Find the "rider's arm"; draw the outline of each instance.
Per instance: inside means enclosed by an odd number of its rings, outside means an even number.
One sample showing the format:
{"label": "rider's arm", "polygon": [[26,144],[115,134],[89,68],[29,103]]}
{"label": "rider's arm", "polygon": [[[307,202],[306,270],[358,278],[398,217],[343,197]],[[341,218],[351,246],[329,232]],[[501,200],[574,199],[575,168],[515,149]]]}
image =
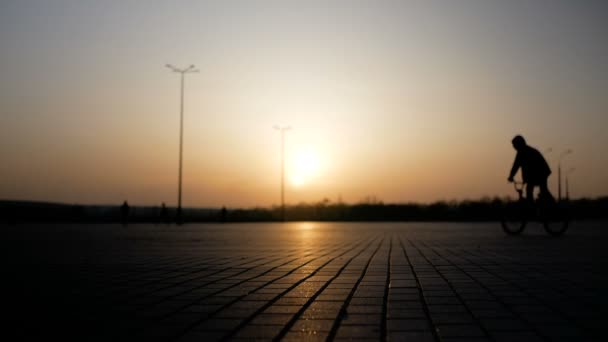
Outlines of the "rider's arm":
{"label": "rider's arm", "polygon": [[514,177],[521,165],[521,160],[520,162],[521,156],[520,158],[520,153],[517,153],[517,154],[510,172],[508,180],[512,181]]}

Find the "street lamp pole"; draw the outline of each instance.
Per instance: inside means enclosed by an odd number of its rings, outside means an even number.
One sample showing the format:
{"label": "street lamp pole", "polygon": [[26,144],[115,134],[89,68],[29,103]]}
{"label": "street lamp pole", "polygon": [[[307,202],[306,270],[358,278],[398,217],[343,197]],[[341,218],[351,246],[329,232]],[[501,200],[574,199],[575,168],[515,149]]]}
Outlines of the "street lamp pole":
{"label": "street lamp pole", "polygon": [[176,220],[178,224],[182,224],[182,170],[183,142],[183,122],[184,100],[184,84],[185,74],[190,73],[197,73],[198,71],[193,64],[188,67],[180,69],[170,64],[166,64],[166,67],[172,71],[180,74],[180,123],[179,146],[179,151],[178,186],[178,204],[176,216]]}
{"label": "street lamp pole", "polygon": [[284,146],[285,140],[285,132],[292,128],[289,126],[280,126],[276,125],[272,127],[276,130],[280,131],[281,135],[281,215],[282,221],[285,221],[286,216],[285,215],[285,188],[284,184],[285,178],[285,156],[284,158],[285,150]]}
{"label": "street lamp pole", "polygon": [[561,160],[567,155],[572,153],[572,151],[573,150],[569,149],[560,154],[558,162],[558,201],[561,201],[561,187],[562,183],[561,178]]}
{"label": "street lamp pole", "polygon": [[576,168],[571,168],[567,171],[565,180],[566,192],[566,200],[569,200],[569,177],[568,179],[569,174],[573,172],[575,169]]}

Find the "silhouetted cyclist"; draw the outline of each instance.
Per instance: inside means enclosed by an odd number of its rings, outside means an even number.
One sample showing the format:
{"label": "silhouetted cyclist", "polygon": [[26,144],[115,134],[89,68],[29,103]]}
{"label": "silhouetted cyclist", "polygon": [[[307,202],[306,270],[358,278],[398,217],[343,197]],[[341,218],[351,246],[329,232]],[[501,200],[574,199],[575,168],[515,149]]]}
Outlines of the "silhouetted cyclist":
{"label": "silhouetted cyclist", "polygon": [[528,145],[525,140],[520,134],[513,138],[512,143],[513,147],[518,151],[512,167],[507,181],[512,182],[516,173],[521,167],[523,183],[526,183],[526,199],[532,204],[534,200],[534,187],[538,186],[540,190],[540,197],[554,201],[552,194],[548,191],[547,180],[551,172],[550,167],[540,152],[536,149]]}

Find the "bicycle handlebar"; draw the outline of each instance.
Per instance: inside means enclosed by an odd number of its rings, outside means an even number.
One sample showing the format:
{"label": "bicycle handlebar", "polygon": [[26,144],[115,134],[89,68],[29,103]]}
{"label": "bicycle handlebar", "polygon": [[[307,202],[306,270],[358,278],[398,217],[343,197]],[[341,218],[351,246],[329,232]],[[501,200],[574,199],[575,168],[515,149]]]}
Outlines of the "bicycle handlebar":
{"label": "bicycle handlebar", "polygon": [[524,184],[526,184],[522,181],[514,181],[511,183],[513,183],[515,190],[519,192],[519,191],[523,190]]}

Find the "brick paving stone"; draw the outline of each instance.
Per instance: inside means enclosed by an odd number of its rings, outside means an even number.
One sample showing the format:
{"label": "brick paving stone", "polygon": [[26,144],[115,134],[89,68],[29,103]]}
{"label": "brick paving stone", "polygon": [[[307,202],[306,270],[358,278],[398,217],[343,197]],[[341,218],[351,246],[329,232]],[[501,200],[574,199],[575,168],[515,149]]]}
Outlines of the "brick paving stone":
{"label": "brick paving stone", "polygon": [[289,322],[294,316],[293,314],[269,314],[263,313],[256,316],[251,322],[252,325],[278,325],[283,326]]}
{"label": "brick paving stone", "polygon": [[352,305],[382,305],[383,301],[383,297],[376,297],[374,298],[353,298],[350,303]]}
{"label": "brick paving stone", "polygon": [[291,306],[296,305],[300,306],[308,302],[309,298],[301,297],[282,297],[275,302],[274,305],[281,306]]}
{"label": "brick paving stone", "polygon": [[232,337],[235,339],[260,340],[271,340],[277,336],[280,332],[282,327],[275,325],[250,325],[245,327],[238,332]]}
{"label": "brick paving stone", "polygon": [[300,332],[305,332],[309,333],[314,332],[330,332],[334,324],[334,320],[322,320],[318,319],[318,320],[314,319],[310,320],[305,319],[301,319],[296,322],[291,329],[291,331]]}
{"label": "brick paving stone", "polygon": [[465,312],[460,312],[458,313],[451,313],[431,314],[431,317],[434,323],[438,325],[453,324],[474,324],[474,318],[469,314]]}
{"label": "brick paving stone", "polygon": [[188,326],[194,324],[202,319],[207,317],[207,315],[201,315],[197,313],[180,313],[166,316],[161,320],[161,324],[166,325],[177,325]]}
{"label": "brick paving stone", "polygon": [[257,311],[255,308],[237,308],[229,307],[217,312],[214,316],[214,317],[219,318],[246,318],[253,314]]}
{"label": "brick paving stone", "polygon": [[400,331],[430,331],[432,328],[431,321],[424,319],[391,319],[387,321],[387,328],[389,332]]}
{"label": "brick paving stone", "polygon": [[339,309],[333,308],[310,308],[306,310],[305,310],[303,314],[302,315],[303,318],[308,319],[335,319],[339,314]]}
{"label": "brick paving stone", "polygon": [[575,327],[561,324],[562,325],[543,325],[534,327],[539,333],[552,339],[560,338],[565,339],[575,340],[584,338],[584,334],[580,330]]}
{"label": "brick paving stone", "polygon": [[266,303],[265,301],[248,301],[243,300],[232,303],[229,307],[231,308],[238,309],[247,309],[256,311],[262,308]]}
{"label": "brick paving stone", "polygon": [[320,301],[331,301],[342,302],[348,297],[348,293],[343,293],[337,294],[339,293],[328,294],[322,293],[316,298]]}
{"label": "brick paving stone", "polygon": [[341,324],[346,325],[367,325],[380,326],[382,321],[382,316],[379,312],[378,314],[348,314],[343,317]]}
{"label": "brick paving stone", "polygon": [[454,338],[445,338],[445,337],[440,340],[443,342],[464,342],[462,341],[471,342],[489,342],[493,340],[491,338],[479,337],[478,337]]}
{"label": "brick paving stone", "polygon": [[440,314],[444,313],[448,314],[459,313],[467,312],[467,308],[463,305],[428,305],[428,308],[432,315],[433,314]]}
{"label": "brick paving stone", "polygon": [[390,302],[411,301],[415,301],[420,299],[420,298],[419,294],[396,294],[392,292],[394,291],[389,291],[389,295],[388,297]]}
{"label": "brick paving stone", "polygon": [[336,339],[368,339],[379,340],[381,335],[381,329],[379,326],[359,325],[341,325],[336,334]]}
{"label": "brick paving stone", "polygon": [[291,305],[293,306],[285,305],[273,305],[266,309],[263,313],[270,314],[294,314],[298,312],[301,308],[301,306]]}
{"label": "brick paving stone", "polygon": [[4,323],[7,336],[13,330],[26,340],[49,339],[173,341],[273,341],[379,340],[394,341],[604,341],[608,302],[608,251],[608,232],[602,223],[577,223],[560,239],[551,238],[532,225],[521,237],[505,236],[497,223],[337,223],[233,224],[139,225],[37,225],[3,226],[0,248],[10,256],[3,263],[3,281],[7,286],[4,311],[12,313]]}
{"label": "brick paving stone", "polygon": [[405,331],[397,331],[393,332],[388,332],[388,340],[391,341],[426,342],[432,342],[436,341],[434,335],[430,332]]}
{"label": "brick paving stone", "polygon": [[498,342],[506,342],[510,341],[525,342],[536,342],[545,341],[542,337],[535,333],[531,332],[498,332],[496,333],[492,333],[491,335],[494,340]]}
{"label": "brick paving stone", "polygon": [[472,310],[474,316],[481,319],[482,318],[509,318],[513,316],[514,314],[509,311],[509,310],[505,308],[505,309],[494,310],[490,310],[484,309],[482,310],[478,309]]}
{"label": "brick paving stone", "polygon": [[484,327],[490,331],[519,331],[527,329],[525,325],[520,319],[503,319],[497,318],[499,319],[481,319],[481,322]]}
{"label": "brick paving stone", "polygon": [[362,305],[351,305],[346,308],[348,314],[381,314],[383,310],[383,306]]}
{"label": "brick paving stone", "polygon": [[231,331],[239,325],[244,320],[237,318],[214,318],[205,321],[196,327],[197,330],[210,331]]}
{"label": "brick paving stone", "polygon": [[436,328],[437,333],[442,337],[483,337],[485,334],[479,326],[472,324],[458,324],[456,325],[437,325]]}
{"label": "brick paving stone", "polygon": [[410,319],[425,318],[426,316],[425,311],[422,309],[415,309],[395,308],[390,308],[388,312],[388,318],[391,319]]}
{"label": "brick paving stone", "polygon": [[211,342],[216,341],[220,341],[226,334],[222,332],[208,331],[189,331],[188,333],[178,338],[178,342],[194,342],[209,341]]}
{"label": "brick paving stone", "polygon": [[344,303],[343,302],[329,301],[316,300],[310,304],[308,308],[312,310],[332,310],[336,311],[342,308],[342,307]]}
{"label": "brick paving stone", "polygon": [[282,341],[291,342],[301,341],[308,342],[322,342],[326,341],[328,334],[324,332],[302,332],[298,331],[298,332],[291,331],[285,335],[282,339]]}
{"label": "brick paving stone", "polygon": [[412,300],[400,300],[396,301],[391,299],[390,294],[388,298],[389,305],[389,309],[391,310],[408,309],[406,310],[420,309],[422,310],[425,306],[425,305],[419,298]]}

